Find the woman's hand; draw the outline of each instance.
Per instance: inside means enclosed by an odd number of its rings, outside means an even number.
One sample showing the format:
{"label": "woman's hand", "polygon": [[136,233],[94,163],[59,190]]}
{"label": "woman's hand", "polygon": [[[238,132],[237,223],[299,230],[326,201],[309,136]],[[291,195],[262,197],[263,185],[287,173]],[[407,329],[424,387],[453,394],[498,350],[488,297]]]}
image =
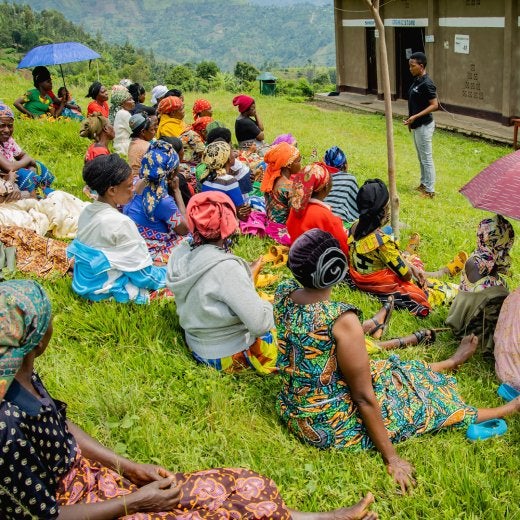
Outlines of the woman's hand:
{"label": "woman's hand", "polygon": [[176,483],[173,477],[168,477],[163,479],[153,482],[142,487],[136,492],[126,496],[126,502],[133,501],[131,510],[138,512],[159,512],[172,511],[178,507],[181,486]]}
{"label": "woman's hand", "polygon": [[262,257],[259,257],[259,258],[249,264],[251,271],[253,279],[254,281],[260,272],[263,265],[263,261]]}
{"label": "woman's hand", "polygon": [[151,464],[141,464],[131,461],[123,467],[123,475],[133,483],[140,487],[155,481],[158,481],[168,477],[174,477],[173,473],[160,466]]}
{"label": "woman's hand", "polygon": [[413,476],[415,472],[415,467],[407,461],[397,456],[395,456],[388,460],[386,463],[387,470],[394,480],[400,487],[402,493],[404,494],[411,490],[417,484]]}
{"label": "woman's hand", "polygon": [[417,282],[418,285],[422,288],[426,287],[427,283],[427,281],[424,270],[418,268],[412,264],[409,264],[409,267],[412,273],[412,275]]}
{"label": "woman's hand", "polygon": [[247,204],[245,204],[237,208],[237,216],[239,220],[243,221],[247,221],[251,212],[251,207]]}

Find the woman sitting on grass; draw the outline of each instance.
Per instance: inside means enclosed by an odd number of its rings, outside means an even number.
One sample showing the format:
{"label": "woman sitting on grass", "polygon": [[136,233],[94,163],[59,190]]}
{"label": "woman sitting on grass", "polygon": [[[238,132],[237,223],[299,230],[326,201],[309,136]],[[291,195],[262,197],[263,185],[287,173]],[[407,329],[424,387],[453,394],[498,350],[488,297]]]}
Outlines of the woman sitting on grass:
{"label": "woman sitting on grass", "polygon": [[126,88],[121,85],[115,85],[112,90],[111,95],[111,102],[109,116],[109,122],[113,125],[115,133],[114,144],[114,151],[119,154],[126,156],[129,148],[131,131],[129,124],[131,113],[135,105],[133,98]]}
{"label": "woman sitting on grass", "polygon": [[[66,97],[60,100],[56,98],[52,91],[53,86],[50,72],[45,66],[36,66],[32,72],[34,88],[29,90],[21,97],[14,101],[14,106],[23,114],[31,118],[50,117],[58,118],[67,104]],[[53,104],[56,103],[57,109]]]}
{"label": "woman sitting on grass", "polygon": [[188,129],[188,125],[184,121],[185,112],[183,100],[179,97],[175,96],[169,96],[162,99],[158,106],[159,122],[156,137],[179,137]]}
{"label": "woman sitting on grass", "polygon": [[347,243],[348,237],[343,225],[341,218],[333,214],[329,206],[323,202],[331,190],[332,186],[331,174],[324,163],[314,163],[307,166],[292,177],[293,187],[290,199],[291,208],[287,222],[287,229],[292,242],[309,229],[317,228],[330,233],[337,239],[343,252],[348,256],[348,248]]}
{"label": "woman sitting on grass", "polygon": [[128,151],[128,162],[131,168],[134,179],[138,178],[141,167],[142,158],[148,149],[157,129],[157,116],[149,116],[143,113],[137,113],[132,115],[129,121],[129,125],[131,129],[131,139]]}
{"label": "woman sitting on grass", "polygon": [[0,102],[0,179],[2,179],[16,185],[10,200],[15,200],[17,195],[21,198],[27,198],[39,196],[42,197],[52,192],[51,186],[55,178],[53,174],[41,162],[37,161],[27,154],[17,143],[12,136],[14,131],[14,115],[10,107]]}
{"label": "woman sitting on grass", "polygon": [[185,241],[174,250],[168,265],[168,287],[174,292],[180,325],[184,329],[186,342],[196,360],[224,371],[233,372],[249,367],[255,368],[259,373],[268,374],[276,370],[276,337],[271,304],[258,296],[254,287],[252,271],[257,274],[260,268],[260,260],[250,265],[243,259],[229,252],[231,238],[238,229],[235,205],[227,195],[218,191],[198,193],[191,198],[187,208],[187,222],[192,235],[192,243]]}
{"label": "woman sitting on grass", "polygon": [[108,121],[105,117],[99,114],[95,114],[90,116],[89,116],[82,122],[82,126],[80,130],[80,136],[93,140],[86,152],[84,162],[88,162],[101,155],[108,155],[111,153],[108,147],[109,143],[114,139],[115,134],[113,126]]}
{"label": "woman sitting on grass", "polygon": [[84,209],[79,218],[77,238],[69,245],[68,254],[75,259],[72,287],[75,292],[86,299],[97,301],[113,298],[119,302],[125,303],[131,301],[142,304],[149,302],[151,292],[165,287],[166,269],[154,266],[145,241],[132,220],[118,211],[118,207],[129,203],[133,193],[133,181],[130,168],[127,163],[116,154],[100,156],[87,163],[83,170],[83,178],[90,189],[97,191],[98,199]]}
{"label": "woman sitting on grass", "polygon": [[91,84],[86,97],[94,100],[90,102],[87,107],[87,116],[99,114],[108,119],[109,115],[109,110],[110,108],[107,101],[109,96],[106,87],[97,81]]}
{"label": "woman sitting on grass", "polygon": [[232,102],[238,109],[240,113],[235,122],[235,135],[240,149],[247,149],[253,147],[261,154],[264,146],[264,127],[257,113],[255,100],[251,97],[246,95],[239,95],[234,97]]}
{"label": "woman sitting on grass", "polygon": [[332,288],[344,278],[348,261],[336,239],[324,231],[313,229],[300,236],[289,250],[288,266],[296,279],[283,282],[276,291],[274,309],[279,339],[278,365],[284,383],[277,401],[277,409],[282,419],[295,434],[307,443],[320,448],[361,449],[375,448],[380,452],[388,471],[404,492],[414,485],[413,466],[397,454],[393,444],[415,436],[449,427],[467,428],[470,424],[508,415],[520,410],[520,398],[504,406],[491,409],[477,409],[464,403],[457,391],[455,379],[440,372],[456,369],[471,357],[477,348],[477,337],[472,335],[464,338],[456,352],[449,359],[439,362],[403,361],[393,354],[388,360],[370,360],[365,347],[365,338],[356,307],[331,300]]}
{"label": "woman sitting on grass", "polygon": [[[161,140],[153,140],[150,145],[142,160],[140,174],[141,179],[135,184],[135,194],[130,203],[125,206],[124,212],[137,226],[139,232],[145,241],[151,256],[156,265],[163,265],[167,263],[173,249],[183,238],[189,232],[184,220],[185,210],[176,170],[179,164],[179,157],[171,145]],[[168,195],[170,189],[173,195]]]}
{"label": "woman sitting on grass", "polygon": [[496,215],[495,217],[482,220],[478,226],[477,235],[477,246],[466,261],[464,269],[461,274],[461,280],[459,291],[451,305],[446,324],[450,326],[457,337],[471,333],[479,336],[483,351],[488,355],[493,355],[493,335],[502,304],[509,293],[505,277],[510,275],[511,264],[510,251],[514,243],[514,230],[510,223],[502,216]]}
{"label": "woman sitting on grass", "polygon": [[[372,179],[365,182],[358,192],[357,201],[360,217],[351,227],[348,242],[350,277],[358,289],[375,295],[383,300],[392,294],[397,308],[403,308],[420,317],[426,317],[433,307],[451,301],[457,292],[456,286],[433,279],[448,274],[452,275],[459,271],[455,264],[459,256],[466,253],[459,253],[453,262],[435,272],[426,272],[403,254],[392,235],[385,232],[382,228],[389,220],[390,213],[389,194],[385,184],[379,179]],[[415,263],[419,263],[416,256]]]}
{"label": "woman sitting on grass", "polygon": [[51,398],[35,369],[35,360],[46,351],[53,333],[51,304],[43,288],[34,281],[14,280],[0,284],[0,436],[3,468],[11,468],[8,476],[3,477],[0,493],[0,509],[5,520],[18,520],[22,518],[45,518],[105,520],[123,517],[128,520],[167,520],[195,518],[216,519],[229,517],[231,511],[238,518],[311,520],[376,520],[378,515],[368,510],[374,498],[370,493],[356,505],[326,513],[303,513],[288,509],[273,481],[250,470],[233,468],[211,469],[189,473],[171,472],[157,465],[137,463],[118,455],[102,445],[67,418],[67,404]]}

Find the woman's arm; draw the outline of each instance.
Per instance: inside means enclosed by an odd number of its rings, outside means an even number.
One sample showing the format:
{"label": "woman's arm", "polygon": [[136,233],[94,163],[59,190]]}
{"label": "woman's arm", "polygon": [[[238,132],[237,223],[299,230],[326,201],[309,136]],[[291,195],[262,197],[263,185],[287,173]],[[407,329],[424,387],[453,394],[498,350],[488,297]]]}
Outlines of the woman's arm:
{"label": "woman's arm", "polygon": [[32,118],[36,118],[37,116],[28,111],[24,106],[24,99],[23,97],[19,97],[13,103],[16,108],[22,113]]}
{"label": "woman's arm", "polygon": [[365,427],[370,438],[381,455],[389,473],[401,488],[402,492],[406,492],[416,484],[413,478],[414,469],[412,465],[399,457],[389,438],[388,433],[383,421],[381,410],[373,389],[369,360],[365,345],[365,340],[363,330],[358,318],[353,312],[347,312],[337,319],[332,330],[336,344],[338,365],[349,387],[352,400],[358,409]]}
{"label": "woman's arm", "polygon": [[34,165],[35,163],[34,159],[26,153],[22,151],[22,153],[16,157],[14,161],[8,161],[5,157],[0,154],[0,169],[5,172],[15,171],[21,168],[26,168]]}

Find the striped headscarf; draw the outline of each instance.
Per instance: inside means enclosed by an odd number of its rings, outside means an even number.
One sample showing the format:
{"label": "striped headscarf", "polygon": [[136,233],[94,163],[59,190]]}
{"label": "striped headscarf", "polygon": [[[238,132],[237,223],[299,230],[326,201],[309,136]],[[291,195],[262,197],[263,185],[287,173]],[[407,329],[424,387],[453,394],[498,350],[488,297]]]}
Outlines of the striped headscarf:
{"label": "striped headscarf", "polygon": [[127,88],[121,85],[114,85],[112,88],[110,100],[109,121],[112,125],[114,122],[114,120],[117,113],[122,108],[122,104],[126,101],[133,98]]}
{"label": "striped headscarf", "polygon": [[285,167],[289,167],[300,156],[300,152],[296,147],[285,142],[282,142],[270,148],[264,156],[264,160],[267,166],[263,177],[260,189],[264,193],[270,193],[273,189],[274,183],[282,174],[281,170]]}
{"label": "striped headscarf", "polygon": [[15,375],[21,367],[23,358],[37,346],[44,336],[50,324],[51,318],[51,304],[43,288],[37,282],[30,280],[11,280],[0,284],[0,401],[3,399]]}
{"label": "striped headscarf", "polygon": [[150,220],[155,221],[154,211],[162,198],[168,195],[167,182],[167,175],[179,165],[179,157],[172,145],[162,140],[157,140],[153,139],[150,143],[149,147],[142,159],[140,171],[140,176],[145,182],[145,187],[142,193],[142,202],[144,211],[146,215]]}
{"label": "striped headscarf", "polygon": [[307,166],[302,170],[293,176],[293,189],[291,195],[291,207],[297,217],[301,217],[308,205],[310,199],[314,192],[320,191],[331,182],[331,175],[324,163],[316,162]]}

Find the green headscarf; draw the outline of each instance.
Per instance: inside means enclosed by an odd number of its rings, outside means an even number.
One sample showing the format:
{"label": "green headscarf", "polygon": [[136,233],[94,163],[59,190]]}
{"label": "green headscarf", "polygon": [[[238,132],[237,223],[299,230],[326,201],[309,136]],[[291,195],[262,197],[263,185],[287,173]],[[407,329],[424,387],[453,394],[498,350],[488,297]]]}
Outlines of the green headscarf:
{"label": "green headscarf", "polygon": [[5,394],[22,364],[23,358],[38,345],[48,329],[51,318],[51,304],[42,286],[35,281],[27,280],[11,280],[0,284],[0,401],[4,399]]}
{"label": "green headscarf", "polygon": [[130,93],[124,86],[120,85],[114,85],[111,92],[110,102],[109,117],[109,123],[113,125],[116,114],[122,108],[122,104],[129,99],[133,98]]}

